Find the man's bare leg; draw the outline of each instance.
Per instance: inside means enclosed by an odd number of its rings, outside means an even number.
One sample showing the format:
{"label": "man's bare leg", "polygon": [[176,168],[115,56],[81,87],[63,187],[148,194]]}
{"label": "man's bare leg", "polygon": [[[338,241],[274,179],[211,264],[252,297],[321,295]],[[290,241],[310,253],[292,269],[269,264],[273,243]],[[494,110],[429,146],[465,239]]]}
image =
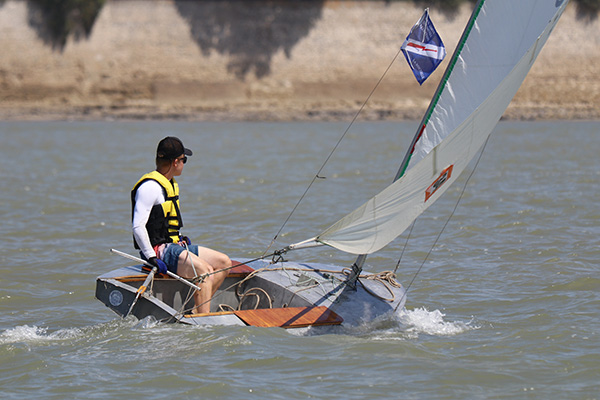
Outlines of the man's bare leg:
{"label": "man's bare leg", "polygon": [[[231,267],[231,261],[227,255],[211,249],[203,247],[198,247],[198,256],[188,251],[184,251],[180,254],[178,262],[178,274],[183,277],[188,278],[193,278],[200,275],[217,271]],[[194,313],[206,313],[210,312],[210,301],[213,296],[221,285],[228,274],[228,270],[208,276],[203,282],[199,284],[201,291],[195,291],[194,296],[195,304]]]}

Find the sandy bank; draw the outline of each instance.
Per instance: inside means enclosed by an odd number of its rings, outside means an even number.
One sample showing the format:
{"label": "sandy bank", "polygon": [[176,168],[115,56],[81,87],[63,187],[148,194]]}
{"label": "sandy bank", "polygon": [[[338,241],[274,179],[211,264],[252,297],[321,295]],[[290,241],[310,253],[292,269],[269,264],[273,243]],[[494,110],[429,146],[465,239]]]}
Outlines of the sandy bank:
{"label": "sandy bank", "polygon": [[[0,119],[46,119],[167,118],[209,120],[298,120],[349,119],[354,115],[396,53],[403,39],[422,11],[410,3],[314,1],[299,7],[289,3],[235,2],[220,1],[190,2],[130,0],[108,1],[102,10],[89,37],[69,40],[64,48],[53,48],[41,28],[27,22],[36,20],[36,13],[25,1],[9,0],[0,5]],[[600,68],[600,22],[577,20],[574,6],[570,5],[504,117],[512,119],[600,119]],[[417,84],[404,60],[399,58],[362,115],[362,119],[418,119],[424,111],[445,67],[445,63],[422,87]],[[432,17],[451,54],[470,13],[466,5],[457,15],[451,16],[431,10]]]}

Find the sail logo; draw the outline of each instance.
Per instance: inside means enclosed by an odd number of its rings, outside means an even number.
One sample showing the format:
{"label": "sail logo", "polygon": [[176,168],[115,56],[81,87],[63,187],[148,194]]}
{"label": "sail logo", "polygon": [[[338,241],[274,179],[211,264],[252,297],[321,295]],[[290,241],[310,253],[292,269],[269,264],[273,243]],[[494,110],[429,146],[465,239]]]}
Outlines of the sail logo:
{"label": "sail logo", "polygon": [[443,170],[437,179],[426,189],[425,194],[425,202],[445,183],[450,179],[452,173],[453,165],[450,166]]}

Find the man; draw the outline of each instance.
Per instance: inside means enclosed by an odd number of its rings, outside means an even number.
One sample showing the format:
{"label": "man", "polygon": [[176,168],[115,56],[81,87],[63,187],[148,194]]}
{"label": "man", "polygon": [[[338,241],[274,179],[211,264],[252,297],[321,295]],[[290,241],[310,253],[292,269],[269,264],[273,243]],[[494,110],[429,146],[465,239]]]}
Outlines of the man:
{"label": "man", "polygon": [[[183,224],[179,207],[179,189],[174,177],[180,176],[188,157],[193,154],[191,150],[185,148],[181,140],[175,137],[166,137],[158,143],[156,158],[156,170],[144,175],[136,184],[131,192],[132,208],[132,225],[135,247],[148,262],[157,267],[159,272],[164,273],[168,270],[185,278],[193,278],[202,274],[209,273],[230,267],[231,261],[227,255],[211,249],[189,244],[189,239],[179,234]],[[227,271],[208,276],[199,286],[203,290],[194,292],[195,307],[193,311],[197,313],[210,313],[210,300],[227,275]]]}

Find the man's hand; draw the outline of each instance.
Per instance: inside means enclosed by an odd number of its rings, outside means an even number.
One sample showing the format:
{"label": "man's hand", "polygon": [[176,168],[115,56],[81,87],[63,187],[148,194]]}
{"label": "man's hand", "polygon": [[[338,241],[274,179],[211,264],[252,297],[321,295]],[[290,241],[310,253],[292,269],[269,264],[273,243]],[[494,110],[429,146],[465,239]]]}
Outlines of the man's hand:
{"label": "man's hand", "polygon": [[158,272],[164,274],[168,273],[167,272],[167,267],[165,263],[161,260],[156,257],[150,257],[148,261],[149,263],[158,268]]}

